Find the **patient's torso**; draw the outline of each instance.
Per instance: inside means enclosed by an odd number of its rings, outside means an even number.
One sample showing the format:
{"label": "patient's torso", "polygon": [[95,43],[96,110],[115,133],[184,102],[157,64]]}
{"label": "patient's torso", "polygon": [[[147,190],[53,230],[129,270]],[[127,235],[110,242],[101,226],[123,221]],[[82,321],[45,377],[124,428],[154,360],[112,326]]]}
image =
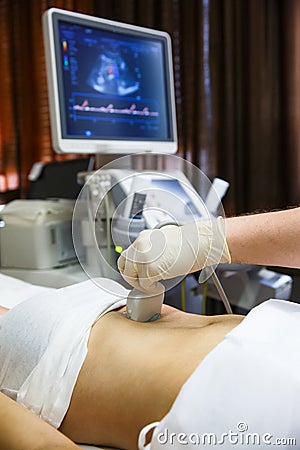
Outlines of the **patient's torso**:
{"label": "patient's torso", "polygon": [[[79,442],[88,438],[90,443],[129,448],[135,448],[139,430],[148,423],[161,419],[169,410],[183,384],[203,359],[223,338],[230,331],[242,321],[243,316],[202,316],[187,314],[164,305],[161,318],[155,322],[139,323],[126,319],[124,311],[114,311],[101,318],[93,327],[89,342],[89,352],[75,387],[70,409],[61,429]],[[82,436],[82,428],[80,424],[84,420],[89,424],[84,430],[85,436]]]}

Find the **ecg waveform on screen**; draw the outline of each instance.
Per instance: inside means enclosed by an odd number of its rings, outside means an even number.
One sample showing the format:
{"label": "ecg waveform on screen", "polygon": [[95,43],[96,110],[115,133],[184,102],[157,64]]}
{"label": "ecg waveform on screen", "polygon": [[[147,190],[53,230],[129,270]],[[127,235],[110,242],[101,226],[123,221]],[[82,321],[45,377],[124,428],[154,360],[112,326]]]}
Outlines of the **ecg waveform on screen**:
{"label": "ecg waveform on screen", "polygon": [[116,108],[113,104],[109,104],[106,106],[90,106],[88,100],[84,100],[81,105],[76,104],[73,108],[75,111],[92,112],[98,112],[110,114],[117,114],[130,115],[150,117],[158,117],[159,113],[154,111],[150,111],[148,107],[144,107],[143,109],[139,110],[134,102],[129,108]]}

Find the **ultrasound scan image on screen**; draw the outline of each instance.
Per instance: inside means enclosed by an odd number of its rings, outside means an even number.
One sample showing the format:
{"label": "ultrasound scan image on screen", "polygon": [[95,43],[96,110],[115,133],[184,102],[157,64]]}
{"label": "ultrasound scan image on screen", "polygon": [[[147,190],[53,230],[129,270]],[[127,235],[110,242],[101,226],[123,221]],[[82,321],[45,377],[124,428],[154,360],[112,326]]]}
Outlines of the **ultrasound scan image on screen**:
{"label": "ultrasound scan image on screen", "polygon": [[[123,148],[124,142],[128,142],[127,151],[131,143],[143,142],[149,144],[141,145],[141,151],[159,149],[171,153],[175,151],[177,143],[172,61],[170,39],[165,33],[119,23],[54,9],[47,12],[44,21],[45,38],[52,126],[55,141],[74,143],[81,141],[103,143],[102,151],[108,146]],[[161,143],[161,146],[152,144]]]}

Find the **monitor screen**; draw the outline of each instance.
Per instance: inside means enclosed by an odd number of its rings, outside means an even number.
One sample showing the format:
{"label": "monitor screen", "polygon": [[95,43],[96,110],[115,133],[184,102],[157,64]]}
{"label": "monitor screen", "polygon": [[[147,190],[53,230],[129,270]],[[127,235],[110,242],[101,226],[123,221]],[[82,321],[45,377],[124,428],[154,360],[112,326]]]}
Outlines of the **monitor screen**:
{"label": "monitor screen", "polygon": [[177,149],[177,141],[172,56],[170,38],[166,33],[53,8],[45,12],[43,19],[53,146],[56,151],[66,153],[128,153],[141,152],[174,153]]}

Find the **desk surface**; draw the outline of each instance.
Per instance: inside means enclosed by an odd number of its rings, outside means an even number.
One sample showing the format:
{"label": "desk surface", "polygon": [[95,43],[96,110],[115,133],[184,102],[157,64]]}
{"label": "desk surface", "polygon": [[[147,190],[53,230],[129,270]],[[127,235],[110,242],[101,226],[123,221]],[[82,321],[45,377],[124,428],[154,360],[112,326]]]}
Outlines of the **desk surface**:
{"label": "desk surface", "polygon": [[73,284],[84,281],[88,279],[88,277],[78,262],[77,264],[72,264],[62,267],[50,269],[27,269],[5,268],[0,268],[0,272],[4,274],[12,277],[17,278],[32,284],[49,287],[58,288],[64,287]]}

